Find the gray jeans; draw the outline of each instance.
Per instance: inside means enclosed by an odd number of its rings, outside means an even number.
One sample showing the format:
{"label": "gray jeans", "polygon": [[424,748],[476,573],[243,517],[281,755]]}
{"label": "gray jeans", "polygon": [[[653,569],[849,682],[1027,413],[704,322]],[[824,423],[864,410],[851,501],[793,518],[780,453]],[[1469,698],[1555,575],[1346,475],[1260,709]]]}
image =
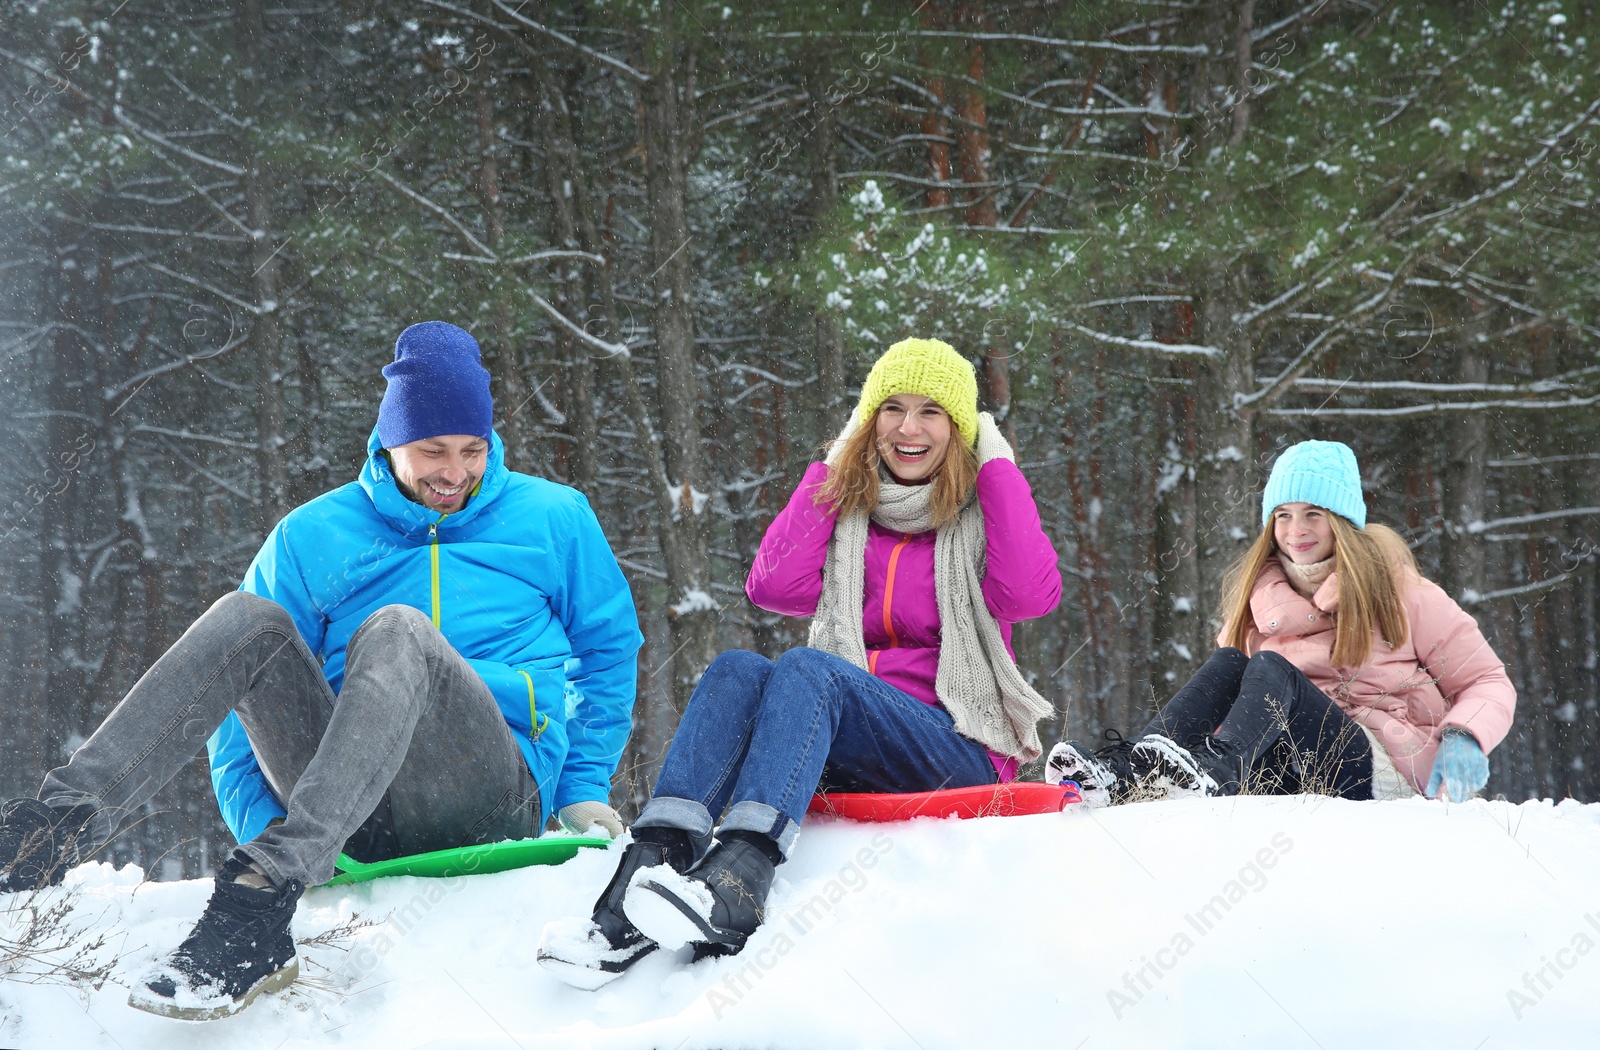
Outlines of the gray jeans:
{"label": "gray jeans", "polygon": [[378,609],[350,639],[342,692],[336,696],[287,612],[277,602],[236,591],[214,603],[146,673],[68,763],[46,775],[38,798],[57,807],[89,802],[99,809],[77,851],[82,860],[112,836],[123,817],[155,795],[194,755],[232,710],[238,713],[274,795],[286,806],[287,818],[240,848],[277,882],[293,878],[314,886],[331,878],[340,848],[381,807],[386,808],[399,854],[535,836],[540,828],[539,791],[487,685],[421,612],[397,604]]}

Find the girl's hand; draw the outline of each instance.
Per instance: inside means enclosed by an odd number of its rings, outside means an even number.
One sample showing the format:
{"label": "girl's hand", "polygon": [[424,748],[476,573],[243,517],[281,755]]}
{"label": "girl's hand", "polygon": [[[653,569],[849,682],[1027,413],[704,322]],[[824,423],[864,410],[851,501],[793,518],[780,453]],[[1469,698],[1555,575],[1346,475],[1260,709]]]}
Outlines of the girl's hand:
{"label": "girl's hand", "polygon": [[1489,774],[1488,760],[1476,738],[1468,731],[1453,725],[1445,730],[1435,760],[1426,791],[1428,797],[1460,802],[1471,798],[1486,785]]}
{"label": "girl's hand", "polygon": [[988,412],[981,412],[978,418],[978,434],[974,450],[980,466],[994,459],[1015,460],[1014,452],[1002,434],[992,414]]}

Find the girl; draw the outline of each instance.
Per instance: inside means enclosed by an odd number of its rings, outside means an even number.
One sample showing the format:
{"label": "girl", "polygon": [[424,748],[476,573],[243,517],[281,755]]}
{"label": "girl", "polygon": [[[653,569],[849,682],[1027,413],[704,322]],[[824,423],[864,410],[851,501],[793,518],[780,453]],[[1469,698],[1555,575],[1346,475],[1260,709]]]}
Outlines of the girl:
{"label": "girl", "polygon": [[1009,646],[1012,622],[1044,615],[1058,604],[1061,584],[1055,551],[1043,532],[1030,489],[991,416],[977,412],[976,379],[971,365],[943,341],[910,339],[892,346],[870,370],[857,410],[823,463],[814,464],[764,538],[746,584],[752,603],[787,616],[813,616],[808,646],[787,651],[775,662],[745,650],[723,653],[706,670],[682,718],[653,795],[633,826],[633,839],[590,919],[551,923],[538,953],[545,966],[578,987],[599,988],[658,946],[694,945],[696,957],[737,952],[760,923],[775,868],[792,850],[808,803],[820,784],[839,791],[914,792],[999,782],[1042,753],[1035,725],[1051,708],[1022,678]]}
{"label": "girl", "polygon": [[1422,578],[1404,541],[1385,525],[1369,524],[1354,453],[1341,442],[1305,441],[1280,455],[1262,497],[1263,531],[1225,579],[1220,648],[1135,740],[1119,740],[1095,754],[1072,740],[1057,744],[1046,765],[1046,780],[1078,780],[1090,805],[1177,794],[1291,793],[1312,792],[1357,799],[1404,797],[1418,793],[1464,801],[1488,782],[1487,753],[1504,738],[1512,722],[1516,691],[1473,619],[1433,583]]}

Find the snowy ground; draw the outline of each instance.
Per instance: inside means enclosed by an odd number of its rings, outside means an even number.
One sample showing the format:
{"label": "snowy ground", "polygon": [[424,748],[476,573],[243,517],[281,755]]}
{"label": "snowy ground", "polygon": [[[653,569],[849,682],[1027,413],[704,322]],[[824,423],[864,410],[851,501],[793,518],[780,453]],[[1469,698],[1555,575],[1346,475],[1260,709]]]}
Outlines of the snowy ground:
{"label": "snowy ground", "polygon": [[[142,884],[138,870],[84,866],[41,902],[76,893],[72,922],[108,937],[99,958],[117,960],[99,991],[0,978],[0,1046],[136,1048],[425,1047],[433,1048],[638,1047],[1041,1047],[1047,1050],[1130,1047],[1415,1047],[1476,1049],[1594,1046],[1600,1014],[1600,805],[1400,802],[1353,803],[1319,797],[1179,801],[1015,819],[808,826],[774,893],[772,919],[741,956],[687,967],[661,956],[595,994],[568,989],[535,966],[535,944],[547,919],[585,911],[607,879],[615,857],[592,850],[564,866],[450,880],[395,879],[308,894],[295,921],[298,938],[326,940],[303,948],[302,981],[234,1018],[202,1025],[162,1020],[126,1007],[126,985],[157,952],[175,945],[204,904],[210,882]],[[358,916],[377,924],[342,934],[338,928]]]}

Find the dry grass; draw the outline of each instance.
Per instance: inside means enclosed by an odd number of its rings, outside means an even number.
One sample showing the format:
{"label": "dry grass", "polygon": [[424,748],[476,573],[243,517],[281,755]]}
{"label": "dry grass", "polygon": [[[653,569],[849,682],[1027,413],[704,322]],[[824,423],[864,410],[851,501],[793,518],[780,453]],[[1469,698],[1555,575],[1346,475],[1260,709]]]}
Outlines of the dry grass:
{"label": "dry grass", "polygon": [[359,913],[353,913],[349,919],[319,934],[296,940],[300,958],[300,976],[290,990],[291,997],[304,997],[306,1001],[331,1000],[342,1002],[350,997],[354,985],[364,978],[364,974],[348,975],[345,969],[358,936],[365,931],[384,925],[384,921],[363,918]]}
{"label": "dry grass", "polygon": [[112,950],[109,931],[102,927],[103,912],[90,915],[83,895],[77,891],[43,888],[30,892],[13,894],[0,910],[0,979],[10,982],[65,986],[82,991],[85,995],[102,987],[118,961],[118,953]]}

